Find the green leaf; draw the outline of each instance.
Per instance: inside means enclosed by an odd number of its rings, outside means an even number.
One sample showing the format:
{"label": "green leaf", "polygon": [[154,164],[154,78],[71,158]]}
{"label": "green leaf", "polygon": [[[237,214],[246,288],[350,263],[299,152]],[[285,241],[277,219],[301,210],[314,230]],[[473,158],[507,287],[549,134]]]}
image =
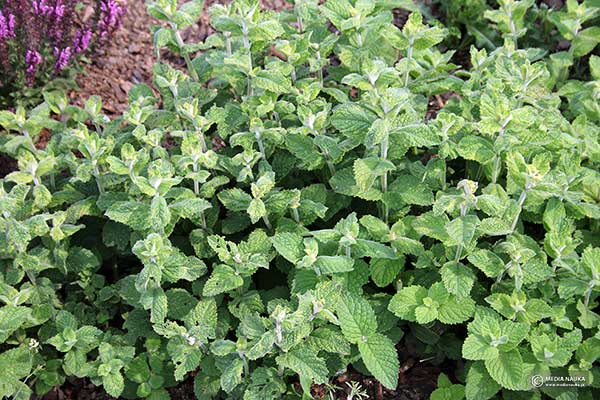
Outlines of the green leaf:
{"label": "green leaf", "polygon": [[382,288],[387,286],[394,282],[400,272],[404,267],[404,257],[401,257],[395,260],[387,259],[373,259],[370,264],[370,268],[371,278],[376,285]]}
{"label": "green leaf", "polygon": [[465,396],[465,386],[458,384],[452,384],[444,374],[440,374],[438,378],[438,388],[431,393],[430,400],[446,400],[463,399]]}
{"label": "green leaf", "polygon": [[449,298],[440,305],[438,311],[438,320],[443,323],[448,324],[456,324],[464,322],[471,318],[475,311],[475,302],[470,297],[466,297],[458,299],[456,296],[450,295]]}
{"label": "green leaf", "polygon": [[213,296],[233,290],[243,285],[243,279],[236,272],[233,268],[223,264],[218,264],[215,268],[210,277],[204,285],[203,294],[205,296]]}
{"label": "green leaf", "polygon": [[376,114],[369,111],[357,104],[353,103],[349,103],[340,106],[335,109],[330,119],[330,121],[334,127],[338,129],[341,133],[350,138],[355,140],[360,143],[364,142],[364,138],[374,122],[377,118]]}
{"label": "green leaf", "polygon": [[369,240],[363,239],[357,239],[355,247],[357,255],[361,257],[380,258],[395,260],[399,258],[394,249],[381,243]]}
{"label": "green leaf", "polygon": [[4,343],[9,338],[11,334],[22,326],[27,320],[31,314],[31,309],[26,307],[8,305],[0,308],[0,343]]}
{"label": "green leaf", "polygon": [[596,26],[592,26],[579,32],[572,42],[573,52],[574,57],[581,57],[587,54],[593,50],[600,42],[600,27]]}
{"label": "green leaf", "polygon": [[334,274],[339,273],[348,272],[353,270],[354,260],[353,258],[342,256],[319,256],[316,261],[314,265],[317,268],[319,268],[320,272],[324,274]]}
{"label": "green leaf", "polygon": [[259,88],[278,94],[282,94],[287,93],[291,90],[291,81],[287,78],[280,72],[276,71],[261,70],[257,74],[252,80],[252,83]]}
{"label": "green leaf", "polygon": [[515,349],[508,352],[499,353],[498,357],[485,360],[485,366],[490,376],[503,387],[512,390],[517,390],[524,386],[524,381],[527,377],[524,374],[524,364],[521,355],[517,349]]}
{"label": "green leaf", "polygon": [[461,298],[469,296],[472,287],[475,280],[475,276],[469,267],[457,262],[448,262],[440,270],[443,282],[448,292]]}
{"label": "green leaf", "polygon": [[358,341],[358,347],[363,361],[368,369],[378,381],[382,383],[388,389],[393,390],[397,387],[398,383],[399,363],[396,349],[393,342],[387,337],[378,333],[374,333],[367,337]]}
{"label": "green leaf", "polygon": [[285,368],[291,369],[303,378],[309,379],[312,383],[321,384],[327,382],[329,373],[324,360],[316,355],[317,354],[304,345],[298,345],[290,351],[279,356],[276,359],[277,364]]}
{"label": "green leaf", "polygon": [[166,319],[168,310],[168,299],[161,287],[155,287],[145,291],[140,299],[140,303],[141,302],[145,309],[150,309],[151,313],[151,322],[156,323],[164,321]]}
{"label": "green leaf", "polygon": [[119,201],[112,204],[106,211],[105,215],[112,220],[126,225],[137,231],[143,231],[147,230],[151,227],[150,208],[151,207],[146,204],[128,201]]}
{"label": "green leaf", "polygon": [[341,296],[336,308],[337,315],[340,322],[342,332],[348,341],[352,343],[359,343],[364,337],[368,337],[375,333],[377,328],[377,323],[375,315],[368,301],[364,299],[361,295],[347,292]]}
{"label": "green leaf", "polygon": [[426,289],[420,286],[409,286],[402,289],[392,297],[388,309],[397,316],[408,321],[416,321],[416,311],[417,307],[423,304],[423,300],[428,294]]}
{"label": "green leaf", "polygon": [[237,212],[245,211],[249,207],[252,197],[247,193],[238,188],[234,188],[232,189],[228,189],[221,192],[217,195],[218,198],[228,210],[233,211],[239,211]]}
{"label": "green leaf", "polygon": [[112,373],[102,377],[102,382],[104,388],[108,394],[114,397],[119,397],[124,389],[124,381],[123,377],[119,371]]}
{"label": "green leaf", "polygon": [[466,216],[457,218],[446,224],[446,230],[450,240],[446,243],[468,247],[475,235],[477,226],[479,222],[479,218],[474,215],[468,215]]}
{"label": "green leaf", "polygon": [[367,191],[372,187],[376,179],[386,173],[395,170],[395,167],[393,163],[389,161],[376,158],[368,158],[366,159],[357,159],[354,163],[354,175],[356,183],[361,191]]}
{"label": "green leaf", "polygon": [[263,217],[267,215],[267,210],[263,201],[259,197],[251,200],[247,210],[246,210],[251,219],[252,223],[256,223]]}
{"label": "green leaf", "polygon": [[271,239],[275,248],[280,255],[295,265],[304,255],[303,237],[293,232],[277,232]]}
{"label": "green leaf", "polygon": [[157,196],[152,199],[150,210],[150,224],[153,230],[157,232],[162,232],[167,225],[170,221],[171,215],[169,208],[165,199],[161,196]]}
{"label": "green leaf", "polygon": [[505,267],[504,263],[501,258],[494,253],[488,250],[481,249],[476,251],[468,256],[467,258],[472,264],[478,268],[487,276],[491,278],[496,278],[504,271]]}
{"label": "green leaf", "polygon": [[228,363],[225,368],[220,378],[221,386],[225,392],[230,393],[234,390],[236,386],[242,382],[243,365],[243,361],[239,358],[235,358],[232,362]]}
{"label": "green leaf", "polygon": [[467,374],[466,381],[465,394],[467,400],[487,400],[493,397],[501,388],[501,387],[488,373],[483,362],[477,361],[472,364]]}

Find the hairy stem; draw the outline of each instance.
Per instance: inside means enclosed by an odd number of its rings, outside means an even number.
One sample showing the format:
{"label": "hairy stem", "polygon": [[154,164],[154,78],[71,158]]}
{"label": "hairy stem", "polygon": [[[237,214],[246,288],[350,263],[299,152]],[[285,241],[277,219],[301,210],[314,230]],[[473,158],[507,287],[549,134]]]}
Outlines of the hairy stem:
{"label": "hairy stem", "polygon": [[521,193],[519,198],[518,203],[519,210],[515,216],[511,225],[511,232],[512,234],[515,230],[519,220],[520,214],[521,214],[523,205],[527,195],[527,192],[531,189],[531,185],[527,184],[523,191]]}
{"label": "hairy stem", "polygon": [[258,144],[259,150],[263,159],[263,160],[267,161],[267,159],[263,141],[262,140],[262,136],[261,138],[260,132],[256,131],[255,134],[256,139]]}
{"label": "hairy stem", "polygon": [[298,210],[297,208],[292,208],[292,214],[295,222],[299,224],[300,223],[300,219],[299,215]]}
{"label": "hairy stem", "polygon": [[[207,228],[206,218],[205,215],[204,210],[201,210],[199,216],[202,229],[206,230]],[[200,192],[200,186],[199,182],[195,177],[193,180],[194,188],[194,192],[196,196],[199,196]],[[194,162],[193,165],[193,172],[198,172],[198,166],[196,162]]]}
{"label": "hairy stem", "polygon": [[231,58],[232,54],[231,33],[232,32],[227,31],[225,32],[224,32],[226,51],[226,56]]}
{"label": "hairy stem", "polygon": [[[380,147],[381,156],[382,160],[387,160],[389,144],[389,139],[387,134],[382,141]],[[381,176],[381,187],[383,194],[387,193],[388,187],[388,179],[387,172],[383,172],[385,173]],[[386,224],[388,223],[389,215],[389,208],[384,198],[383,203],[383,219]]]}
{"label": "hairy stem", "polygon": [[[336,169],[334,164],[329,153],[326,148],[319,144],[318,143],[318,148],[320,149],[324,156],[330,173],[332,177],[336,174]],[[320,134],[317,130],[313,128],[312,130],[315,137],[319,136]]]}
{"label": "hairy stem", "polygon": [[264,223],[265,223],[266,228],[271,231],[273,228],[268,217],[268,215],[266,215],[262,217]]}
{"label": "hairy stem", "polygon": [[196,71],[193,67],[192,61],[188,53],[184,53],[184,48],[185,44],[179,32],[174,24],[171,24],[177,44],[187,65],[188,71],[190,75],[194,81],[199,81],[199,77]]}
{"label": "hairy stem", "polygon": [[247,53],[249,67],[249,71],[247,77],[247,95],[252,97],[253,93],[252,84],[252,79],[251,75],[253,67],[253,63],[251,51],[251,46],[249,40],[249,31],[245,24],[242,26],[243,40],[243,44],[245,49]]}
{"label": "hairy stem", "polygon": [[412,62],[413,48],[413,41],[412,38],[409,42],[406,59],[407,59],[406,72],[405,70],[404,81],[404,87],[408,86],[409,78],[410,66],[411,60]]}

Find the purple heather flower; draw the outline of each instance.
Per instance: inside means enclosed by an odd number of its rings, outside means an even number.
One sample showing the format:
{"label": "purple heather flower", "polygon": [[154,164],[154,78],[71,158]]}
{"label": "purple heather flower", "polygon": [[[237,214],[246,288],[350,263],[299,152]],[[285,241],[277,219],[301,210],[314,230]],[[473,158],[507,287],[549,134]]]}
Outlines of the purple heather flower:
{"label": "purple heather flower", "polygon": [[87,49],[90,43],[92,36],[92,31],[88,29],[84,30],[79,29],[76,33],[73,46],[75,54],[79,54]]}
{"label": "purple heather flower", "polygon": [[105,37],[111,34],[115,30],[120,27],[121,21],[121,17],[123,13],[123,8],[114,0],[102,0],[100,5],[101,11],[101,16],[98,25],[100,32],[100,37]]}
{"label": "purple heather flower", "polygon": [[0,41],[3,41],[9,38],[15,38],[15,29],[16,23],[14,14],[9,14],[6,17],[0,9]]}
{"label": "purple heather flower", "polygon": [[61,71],[66,67],[70,60],[71,56],[71,48],[67,47],[62,49],[55,47],[53,53],[56,59],[55,65],[54,67],[55,73],[59,73]]}

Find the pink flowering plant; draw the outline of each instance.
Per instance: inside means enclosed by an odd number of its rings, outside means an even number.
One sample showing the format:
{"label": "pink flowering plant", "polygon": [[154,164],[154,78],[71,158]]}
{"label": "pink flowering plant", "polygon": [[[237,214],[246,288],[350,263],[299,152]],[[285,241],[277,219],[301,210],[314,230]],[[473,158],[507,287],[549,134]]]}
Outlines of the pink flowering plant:
{"label": "pink flowering plant", "polygon": [[56,84],[56,78],[67,76],[67,70],[76,64],[78,59],[98,46],[108,43],[112,35],[120,26],[125,7],[116,0],[96,0],[92,5],[94,12],[92,17],[86,20],[82,19],[78,0],[0,0],[0,101],[5,107],[40,97],[38,88]]}

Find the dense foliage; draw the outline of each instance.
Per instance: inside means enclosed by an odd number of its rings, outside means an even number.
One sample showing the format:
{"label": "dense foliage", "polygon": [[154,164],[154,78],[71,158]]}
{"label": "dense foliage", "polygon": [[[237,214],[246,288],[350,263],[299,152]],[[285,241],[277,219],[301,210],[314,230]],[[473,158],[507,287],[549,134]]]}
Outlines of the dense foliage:
{"label": "dense foliage", "polygon": [[40,87],[58,86],[57,77],[63,76],[76,61],[88,53],[91,48],[105,44],[120,25],[120,20],[124,11],[122,6],[114,0],[100,0],[92,2],[90,6],[91,14],[86,16],[82,10],[82,4],[75,0],[0,0],[0,105],[5,107],[19,103],[40,102]]}
{"label": "dense foliage", "polygon": [[[414,10],[400,29],[392,23],[392,10],[404,1],[298,0],[291,12],[261,12],[257,0],[240,0],[209,8],[213,33],[203,43],[184,43],[180,31],[196,23],[202,11],[202,1],[191,1],[178,8],[175,0],[159,0],[148,3],[149,14],[164,22],[153,30],[158,55],[165,47],[182,56],[188,67],[183,72],[162,61],[155,65],[154,81],[158,94],[144,84],[131,89],[129,109],[113,122],[102,115],[100,99],[92,97],[83,108],[70,106],[63,94],[48,93],[45,102],[32,110],[1,111],[0,151],[18,159],[19,169],[0,181],[0,274],[0,396],[28,399],[32,390],[41,394],[70,377],[86,377],[115,397],[168,399],[167,388],[193,376],[197,399],[276,399],[309,398],[311,384],[325,384],[350,365],[393,389],[398,385],[399,362],[395,346],[405,340],[432,363],[453,362],[452,383],[443,375],[432,398],[590,399],[599,384],[600,316],[594,311],[600,291],[600,57],[590,55],[598,41],[598,3],[568,1],[565,9],[541,15],[531,1],[501,0],[499,8],[484,13],[496,47],[489,51],[472,47],[462,66],[452,63],[454,52],[445,50],[449,31]],[[582,376],[586,387],[533,387],[531,376]],[[542,28],[554,33],[547,47],[528,47]],[[427,109],[430,97],[453,94],[439,113]],[[51,130],[52,138],[43,150],[33,146],[41,130]],[[553,50],[559,40],[571,42],[564,52]],[[464,30],[466,20],[452,26]]]}

